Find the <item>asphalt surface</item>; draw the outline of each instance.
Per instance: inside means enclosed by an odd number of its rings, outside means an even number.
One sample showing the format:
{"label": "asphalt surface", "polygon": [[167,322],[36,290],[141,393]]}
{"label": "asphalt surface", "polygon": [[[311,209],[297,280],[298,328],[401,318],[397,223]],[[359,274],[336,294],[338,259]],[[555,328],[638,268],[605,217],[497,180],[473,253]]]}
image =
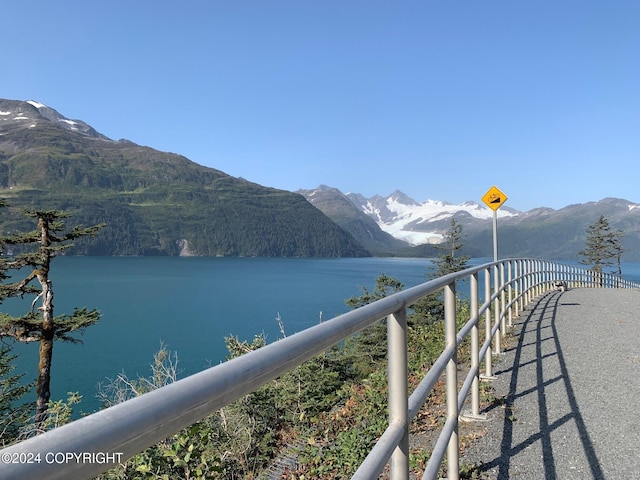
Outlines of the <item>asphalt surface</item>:
{"label": "asphalt surface", "polygon": [[509,347],[493,369],[498,378],[494,383],[495,393],[500,400],[488,408],[487,433],[460,459],[466,463],[479,463],[483,478],[503,480],[510,479],[640,479],[640,291],[609,289],[573,289],[565,292],[551,292],[537,299],[515,320]]}

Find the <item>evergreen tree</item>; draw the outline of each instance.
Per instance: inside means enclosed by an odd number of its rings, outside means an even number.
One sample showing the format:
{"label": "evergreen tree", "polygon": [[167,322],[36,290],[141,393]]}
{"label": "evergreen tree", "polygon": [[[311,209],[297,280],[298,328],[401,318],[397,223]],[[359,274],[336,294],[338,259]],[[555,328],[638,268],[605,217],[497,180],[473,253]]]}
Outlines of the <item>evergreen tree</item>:
{"label": "evergreen tree", "polygon": [[[69,215],[53,210],[49,211],[37,210],[24,212],[27,216],[37,221],[37,228],[30,232],[9,235],[0,239],[3,248],[9,246],[22,251],[14,256],[0,258],[0,271],[27,269],[28,273],[22,278],[0,286],[0,298],[5,298],[35,294],[30,311],[19,317],[4,314],[0,315],[0,337],[8,337],[25,342],[38,341],[40,346],[38,372],[36,384],[36,399],[35,428],[36,432],[42,431],[45,423],[50,394],[51,366],[54,340],[80,342],[71,333],[85,328],[96,323],[100,316],[97,310],[77,309],[70,315],[54,316],[53,288],[50,276],[51,261],[56,255],[72,246],[69,241],[89,235],[95,235],[103,225],[88,227],[77,226],[67,231],[63,219]],[[28,248],[36,245],[37,249],[31,252]],[[37,302],[41,305],[36,309]]]}
{"label": "evergreen tree", "polygon": [[618,272],[621,276],[621,256],[624,251],[621,240],[624,233],[622,230],[612,231],[608,221],[602,214],[597,221],[587,227],[586,234],[586,244],[585,249],[577,253],[585,258],[579,262],[586,265],[591,265],[591,270],[597,275],[601,277],[604,268],[613,265],[617,262]]}
{"label": "evergreen tree", "polygon": [[[463,240],[462,225],[452,218],[450,228],[444,235],[444,241],[435,247],[440,253],[434,261],[434,265],[427,273],[427,280],[431,280],[452,273],[463,270],[468,267],[469,256],[458,254],[463,246],[462,238]],[[444,318],[444,305],[441,292],[437,292],[426,296],[419,300],[414,306],[415,315],[412,319],[416,321],[425,320],[430,323],[437,320]]]}
{"label": "evergreen tree", "polygon": [[[376,370],[386,359],[387,348],[386,331],[386,320],[376,323],[356,334],[347,340],[342,348],[340,361],[343,367],[342,376],[348,380],[360,380]],[[401,291],[404,287],[403,283],[383,273],[376,279],[374,291],[371,293],[366,287],[362,287],[363,294],[358,297],[351,297],[344,302],[352,308],[358,308],[381,299],[394,293]]]}
{"label": "evergreen tree", "polygon": [[[21,426],[25,423],[29,416],[32,405],[24,404],[16,407],[14,402],[18,402],[33,386],[33,384],[22,384],[21,380],[24,374],[18,374],[14,373],[15,367],[13,363],[17,356],[13,354],[11,346],[4,344],[0,346],[0,444],[3,446],[11,442],[17,438]],[[4,281],[8,278],[7,269],[5,262],[0,261],[0,282]],[[4,200],[0,199],[0,208],[5,206]],[[4,298],[0,296],[0,304]]]}
{"label": "evergreen tree", "polygon": [[4,446],[15,440],[18,436],[20,428],[26,422],[30,415],[32,404],[22,404],[16,407],[15,403],[21,400],[24,395],[33,387],[33,384],[21,384],[21,380],[24,374],[14,374],[15,366],[12,362],[18,357],[13,354],[9,345],[0,345],[0,445]]}
{"label": "evergreen tree", "polygon": [[436,250],[440,252],[438,256],[434,261],[436,269],[428,275],[428,279],[437,278],[455,272],[463,270],[467,268],[470,257],[466,255],[460,255],[460,251],[464,245],[462,241],[463,237],[462,229],[464,227],[452,217],[449,231],[444,234],[442,243],[435,245]]}
{"label": "evergreen tree", "polygon": [[621,257],[624,252],[624,248],[622,245],[622,237],[624,236],[624,232],[618,228],[613,234],[611,238],[611,247],[614,254],[615,261],[617,266],[617,275],[622,278]]}
{"label": "evergreen tree", "polygon": [[383,298],[394,293],[401,291],[404,285],[399,281],[382,273],[376,280],[374,291],[370,292],[366,287],[362,287],[363,294],[358,297],[351,297],[345,301],[346,305],[353,308],[357,308],[368,304]]}

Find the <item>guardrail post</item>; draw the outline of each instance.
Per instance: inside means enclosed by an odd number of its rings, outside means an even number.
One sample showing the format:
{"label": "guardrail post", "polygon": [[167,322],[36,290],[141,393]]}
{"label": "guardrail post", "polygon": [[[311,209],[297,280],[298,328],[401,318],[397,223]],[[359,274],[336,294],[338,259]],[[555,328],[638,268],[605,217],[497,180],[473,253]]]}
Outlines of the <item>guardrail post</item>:
{"label": "guardrail post", "polygon": [[459,414],[458,409],[457,354],[457,341],[455,287],[455,281],[444,287],[445,319],[445,338],[447,348],[455,348],[452,358],[449,361],[446,368],[446,384],[447,420],[455,422],[455,426],[448,444],[447,452],[448,480],[459,480],[459,450],[458,427],[457,423]]}
{"label": "guardrail post", "polygon": [[593,271],[585,269],[583,269],[583,276],[585,284],[587,288],[592,288],[593,286],[593,280],[592,275],[593,277]]}
{"label": "guardrail post", "polygon": [[567,288],[569,284],[568,280],[568,276],[567,274],[568,270],[566,266],[561,264],[559,264],[557,268],[561,273],[560,274],[561,280],[566,283]]}
{"label": "guardrail post", "polygon": [[501,306],[501,325],[500,330],[502,338],[506,335],[506,311],[505,313],[506,305],[505,278],[505,266],[503,261],[500,265],[500,288],[501,292],[500,296]]}
{"label": "guardrail post", "polygon": [[405,432],[402,439],[392,455],[390,463],[390,479],[395,480],[409,480],[409,446],[408,423],[408,367],[407,344],[407,322],[406,307],[387,317],[388,347],[389,416],[389,423],[398,422],[404,425]]}
{"label": "guardrail post", "polygon": [[554,277],[555,273],[555,265],[551,261],[547,261],[546,264],[546,286],[545,290],[548,291],[552,289],[553,287],[553,283],[555,279]]}
{"label": "guardrail post", "polygon": [[[500,281],[499,276],[499,269],[498,265],[494,265],[494,291],[493,293],[497,295],[494,300],[494,321],[497,326],[501,320],[500,319],[501,314],[500,307],[500,298],[497,294],[499,290]],[[501,354],[501,332],[500,328],[497,328],[495,336],[495,354]]]}
{"label": "guardrail post", "polygon": [[515,296],[517,300],[516,303],[516,316],[519,316],[523,308],[523,297],[522,293],[523,291],[522,284],[523,286],[522,271],[523,271],[522,266],[523,263],[522,260],[516,260],[515,267],[515,278],[517,279],[515,285]]}
{"label": "guardrail post", "polygon": [[478,274],[477,272],[471,275],[470,290],[470,305],[471,309],[470,314],[473,319],[474,316],[477,320],[471,331],[471,370],[475,369],[477,373],[476,374],[471,389],[471,417],[479,417],[479,406],[480,402],[479,395],[479,335],[478,326],[479,322],[478,313]]}
{"label": "guardrail post", "polygon": [[561,264],[556,264],[556,269],[559,273],[560,280],[566,283],[567,287],[568,286],[567,271],[566,266],[565,266]]}
{"label": "guardrail post", "polygon": [[573,286],[578,287],[584,287],[585,285],[585,280],[584,273],[583,269],[578,267],[574,267],[574,274],[575,278],[578,283]]}
{"label": "guardrail post", "polygon": [[529,300],[529,288],[530,284],[529,281],[530,264],[528,260],[524,260],[523,265],[523,309],[528,306]]}
{"label": "guardrail post", "polygon": [[513,313],[514,309],[513,302],[513,262],[508,260],[507,267],[507,271],[508,293],[508,302],[509,306],[508,315],[508,326],[510,329],[513,325]]}
{"label": "guardrail post", "polygon": [[537,263],[535,259],[530,262],[530,272],[529,276],[530,282],[529,290],[530,290],[529,300],[530,304],[537,295],[536,289],[537,279]]}
{"label": "guardrail post", "polygon": [[523,265],[524,270],[523,271],[523,309],[528,305],[529,301],[529,279],[530,265],[528,260],[524,260]]}
{"label": "guardrail post", "polygon": [[[488,305],[485,311],[485,341],[492,338],[491,332],[492,326],[491,317],[492,319],[490,304],[491,292],[490,273],[490,269],[486,268],[484,271],[484,279],[485,301]],[[492,367],[492,350],[491,346],[492,340],[490,340],[490,344],[485,354],[485,372],[484,377],[489,378],[493,378]]]}

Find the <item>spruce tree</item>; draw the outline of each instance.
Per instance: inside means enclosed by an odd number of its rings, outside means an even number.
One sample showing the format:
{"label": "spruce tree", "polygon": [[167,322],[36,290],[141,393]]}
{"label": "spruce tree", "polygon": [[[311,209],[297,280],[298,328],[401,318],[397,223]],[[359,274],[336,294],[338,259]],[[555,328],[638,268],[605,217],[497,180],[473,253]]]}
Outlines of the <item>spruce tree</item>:
{"label": "spruce tree", "polygon": [[[387,348],[386,332],[387,332],[386,319],[366,328],[348,339],[340,351],[342,355],[340,360],[343,364],[343,377],[348,380],[361,380],[374,371],[386,360]],[[362,286],[362,296],[349,298],[344,302],[351,308],[359,308],[401,291],[404,287],[403,283],[383,273],[376,278],[374,292]]]}
{"label": "spruce tree", "polygon": [[[53,286],[50,277],[51,261],[58,254],[72,246],[72,240],[89,235],[95,235],[104,225],[88,227],[77,226],[67,231],[63,220],[69,216],[65,213],[53,210],[36,210],[24,212],[27,216],[37,221],[37,226],[32,232],[12,234],[0,239],[4,252],[8,248],[20,251],[15,256],[0,256],[0,272],[17,271],[18,275],[0,286],[0,298],[23,296],[27,294],[35,294],[30,311],[21,316],[0,315],[0,337],[9,337],[22,342],[39,341],[39,363],[36,384],[36,408],[34,424],[36,433],[42,432],[50,397],[51,366],[54,339],[78,343],[79,340],[70,335],[96,323],[100,316],[99,311],[75,308],[73,314],[54,317]],[[21,276],[22,269],[27,269],[26,276]],[[8,279],[5,272],[3,281]]]}
{"label": "spruce tree", "polygon": [[464,245],[462,241],[463,237],[463,226],[452,217],[450,225],[450,229],[443,235],[443,242],[435,246],[436,250],[440,253],[434,261],[435,269],[428,275],[430,279],[437,278],[441,276],[463,270],[467,268],[470,257],[466,255],[461,255],[460,251]]}
{"label": "spruce tree", "polygon": [[16,405],[17,402],[21,402],[23,396],[26,395],[33,386],[33,384],[25,384],[21,381],[25,373],[16,373],[15,368],[14,361],[17,357],[12,351],[11,346],[7,345],[0,345],[0,446],[4,446],[12,442],[19,436],[20,429],[29,418],[33,404],[23,403]]}
{"label": "spruce tree", "polygon": [[621,256],[624,251],[621,240],[624,233],[622,230],[612,231],[608,221],[602,214],[596,222],[588,226],[586,233],[585,249],[577,253],[585,258],[579,261],[580,263],[591,266],[591,270],[601,278],[602,273],[604,268],[613,265],[617,262],[618,274],[621,275]]}
{"label": "spruce tree", "polygon": [[[448,274],[463,270],[467,268],[470,257],[459,253],[463,246],[462,225],[452,218],[450,228],[444,235],[444,241],[435,247],[440,252],[437,258],[433,262],[433,266],[427,271],[427,280],[435,279]],[[422,298],[413,306],[415,314],[412,319],[414,321],[425,321],[431,323],[444,318],[444,304],[443,297],[441,292],[436,292]]]}
{"label": "spruce tree", "polygon": [[362,287],[363,294],[358,297],[351,297],[345,301],[346,305],[353,308],[357,308],[374,302],[387,296],[402,290],[404,286],[403,283],[383,273],[377,277],[374,290],[372,293],[366,287]]}

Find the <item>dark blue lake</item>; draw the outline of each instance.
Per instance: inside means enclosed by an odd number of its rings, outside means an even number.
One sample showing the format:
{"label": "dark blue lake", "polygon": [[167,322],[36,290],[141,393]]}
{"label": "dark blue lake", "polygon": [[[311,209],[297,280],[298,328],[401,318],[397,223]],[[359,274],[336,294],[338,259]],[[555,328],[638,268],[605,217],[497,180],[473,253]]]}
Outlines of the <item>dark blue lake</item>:
{"label": "dark blue lake", "polygon": [[[52,400],[65,399],[67,391],[78,391],[84,397],[79,410],[90,412],[100,408],[95,396],[97,384],[124,372],[131,378],[150,375],[149,365],[163,342],[170,351],[177,351],[182,377],[194,373],[224,360],[226,353],[224,336],[234,335],[250,341],[255,334],[265,332],[268,341],[275,341],[280,335],[276,316],[281,316],[287,336],[318,323],[320,319],[327,320],[347,311],[344,299],[361,294],[362,285],[372,290],[376,277],[384,273],[401,281],[408,287],[424,282],[429,260],[388,258],[333,259],[127,257],[59,257],[54,260],[51,277],[53,282],[55,315],[70,313],[74,306],[96,308],[103,314],[100,323],[86,330],[81,345],[55,343],[52,372]],[[14,351],[21,354],[17,364],[27,380],[36,378],[38,344],[20,345]],[[21,313],[30,307],[30,297],[17,306],[15,301],[7,302],[0,308],[11,313]],[[640,264],[625,264],[622,271],[628,279],[640,281]],[[473,264],[487,261],[478,259]]]}

